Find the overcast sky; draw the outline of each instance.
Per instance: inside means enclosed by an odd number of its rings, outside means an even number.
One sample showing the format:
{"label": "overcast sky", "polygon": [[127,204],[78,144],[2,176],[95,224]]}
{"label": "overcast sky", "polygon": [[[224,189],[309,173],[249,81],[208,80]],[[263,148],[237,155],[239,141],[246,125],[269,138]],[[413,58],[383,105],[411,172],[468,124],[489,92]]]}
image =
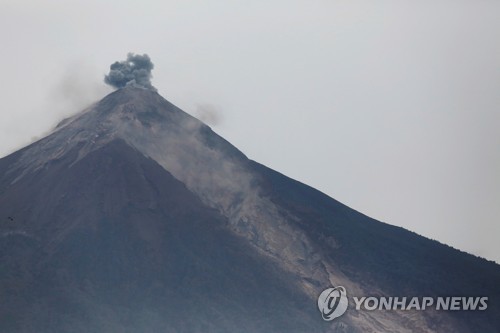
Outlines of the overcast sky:
{"label": "overcast sky", "polygon": [[0,156],[5,156],[48,132],[56,122],[112,91],[102,81],[112,62],[124,59],[128,51],[149,54],[155,64],[153,83],[163,96],[189,113],[203,117],[216,131],[253,159],[322,191],[353,208],[379,220],[411,230],[463,250],[500,263],[500,1],[478,0],[357,1],[353,0],[253,1],[222,0],[202,1],[108,1],[0,0],[0,28],[2,76],[0,83]]}

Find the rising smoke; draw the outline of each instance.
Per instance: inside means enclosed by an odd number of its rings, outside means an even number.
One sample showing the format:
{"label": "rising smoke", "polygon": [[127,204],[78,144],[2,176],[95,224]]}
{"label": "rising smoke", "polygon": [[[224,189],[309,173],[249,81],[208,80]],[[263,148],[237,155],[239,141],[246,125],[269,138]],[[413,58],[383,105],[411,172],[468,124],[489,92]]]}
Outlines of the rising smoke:
{"label": "rising smoke", "polygon": [[218,108],[213,105],[209,104],[198,104],[194,114],[198,119],[207,124],[212,126],[216,126],[220,124],[222,120],[222,114]]}
{"label": "rising smoke", "polygon": [[106,75],[104,81],[108,84],[118,89],[128,86],[133,86],[156,91],[156,88],[152,87],[151,80],[152,75],[151,72],[155,65],[151,61],[150,57],[146,54],[143,55],[128,53],[126,61],[117,61],[110,66],[110,71],[108,75]]}

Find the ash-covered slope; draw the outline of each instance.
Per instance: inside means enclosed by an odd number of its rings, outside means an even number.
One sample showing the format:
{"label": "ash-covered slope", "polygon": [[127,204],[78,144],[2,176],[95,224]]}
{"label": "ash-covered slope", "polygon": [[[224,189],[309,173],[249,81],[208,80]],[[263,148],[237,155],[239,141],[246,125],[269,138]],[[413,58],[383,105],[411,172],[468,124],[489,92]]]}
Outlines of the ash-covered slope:
{"label": "ash-covered slope", "polygon": [[297,282],[268,261],[258,256],[226,228],[227,220],[216,211],[207,207],[181,183],[151,159],[145,157],[117,138],[78,160],[79,145],[59,159],[52,160],[41,169],[24,176],[13,185],[3,183],[0,198],[1,215],[13,218],[2,221],[1,257],[2,267],[0,279],[2,292],[0,326],[2,332],[220,332],[304,331],[308,327],[320,326],[311,320],[313,309],[307,314],[300,306],[307,298],[295,291]]}
{"label": "ash-covered slope", "polygon": [[[500,325],[497,319],[500,275],[499,266],[397,228],[369,219],[319,192],[251,161],[208,127],[171,104],[155,92],[131,86],[114,92],[83,112],[63,121],[51,135],[5,158],[0,161],[0,294],[0,330],[11,332],[289,332],[370,331],[401,332],[456,331],[496,331]],[[320,292],[331,285],[343,285],[354,295],[436,296],[469,295],[490,296],[489,310],[479,313],[380,311],[349,311],[332,323],[323,322],[316,308],[316,299]]]}

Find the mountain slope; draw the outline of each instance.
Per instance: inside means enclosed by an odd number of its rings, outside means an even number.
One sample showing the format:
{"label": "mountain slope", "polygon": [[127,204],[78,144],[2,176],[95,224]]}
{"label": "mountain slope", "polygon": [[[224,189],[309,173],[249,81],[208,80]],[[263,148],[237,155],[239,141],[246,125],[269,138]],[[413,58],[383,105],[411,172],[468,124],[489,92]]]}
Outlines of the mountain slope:
{"label": "mountain slope", "polygon": [[[211,332],[319,332],[342,331],[426,332],[430,331],[495,332],[499,327],[500,266],[461,252],[402,229],[373,220],[310,188],[252,161],[205,125],[177,108],[153,91],[129,87],[114,92],[84,111],[60,123],[51,135],[7,157],[0,160],[0,317],[0,330],[12,332]],[[391,311],[350,311],[331,323],[323,322],[315,304],[320,291],[332,285],[343,285],[352,295],[435,296],[490,296],[489,309],[483,312]]]}
{"label": "mountain slope", "polygon": [[[0,326],[4,332],[128,332],[165,331],[186,332],[215,330],[219,332],[302,331],[320,324],[311,321],[313,308],[306,317],[300,306],[307,299],[295,291],[297,283],[266,260],[255,255],[248,246],[227,230],[227,220],[216,211],[203,205],[197,197],[156,163],[137,152],[120,140],[115,140],[94,151],[69,167],[64,159],[53,161],[44,169],[27,176],[5,189],[0,196],[1,216],[11,216],[13,220],[2,220],[1,260],[2,314]],[[77,151],[68,153],[77,156]]]}
{"label": "mountain slope", "polygon": [[263,176],[262,186],[275,203],[289,211],[300,219],[299,227],[315,242],[327,258],[337,266],[348,278],[362,286],[366,295],[421,296],[489,296],[489,308],[485,311],[465,311],[441,313],[428,319],[430,327],[442,332],[442,323],[436,326],[431,325],[433,321],[450,320],[447,315],[451,315],[458,325],[457,330],[468,332],[476,331],[487,332],[495,332],[500,330],[500,268],[497,264],[458,250],[408,231],[404,229],[379,222],[345,206],[314,189],[289,178],[253,161],[254,168]]}

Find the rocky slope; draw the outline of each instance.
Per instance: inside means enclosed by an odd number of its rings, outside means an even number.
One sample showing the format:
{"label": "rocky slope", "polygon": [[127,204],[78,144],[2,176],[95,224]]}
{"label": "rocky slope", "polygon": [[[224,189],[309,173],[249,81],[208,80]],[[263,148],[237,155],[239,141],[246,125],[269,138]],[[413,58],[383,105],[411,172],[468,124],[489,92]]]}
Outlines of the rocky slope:
{"label": "rocky slope", "polygon": [[[315,190],[252,161],[205,125],[182,111],[153,91],[128,87],[114,92],[86,110],[60,123],[52,134],[0,161],[0,329],[7,332],[320,332],[341,331],[352,332],[381,331],[388,332],[471,331],[494,332],[499,330],[500,266],[398,228],[370,219]],[[353,295],[435,296],[466,295],[490,297],[488,310],[480,312],[394,311],[356,311],[350,308],[344,316],[329,323],[323,321],[316,307],[316,299],[321,291],[332,285],[342,285]]]}

